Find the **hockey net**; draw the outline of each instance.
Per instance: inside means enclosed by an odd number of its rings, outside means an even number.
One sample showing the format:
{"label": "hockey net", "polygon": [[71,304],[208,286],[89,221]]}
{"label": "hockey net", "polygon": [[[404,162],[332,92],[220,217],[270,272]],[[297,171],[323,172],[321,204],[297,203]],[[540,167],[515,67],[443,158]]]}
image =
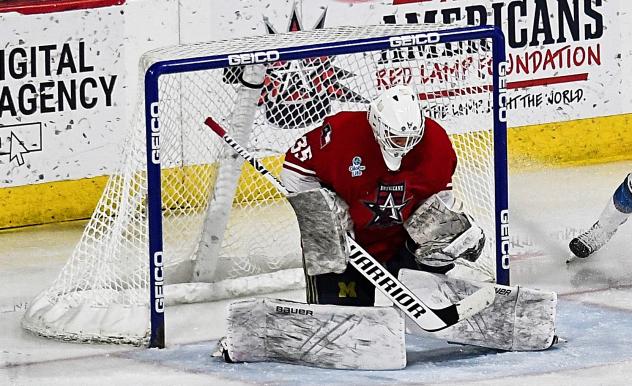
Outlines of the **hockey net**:
{"label": "hockey net", "polygon": [[[488,239],[481,259],[465,268],[479,278],[496,280],[498,253],[497,207],[498,191],[506,193],[506,185],[497,189],[498,170],[502,170],[504,143],[494,144],[500,125],[494,120],[493,77],[494,62],[492,37],[475,33],[431,33],[437,26],[371,26],[349,27],[255,37],[161,49],[144,54],[140,74],[162,70],[156,85],[157,104],[149,105],[145,77],[140,82],[143,95],[134,124],[124,142],[121,169],[111,176],[101,199],[76,248],[55,282],[31,303],[22,326],[41,335],[68,340],[143,344],[149,340],[150,298],[161,297],[149,283],[159,267],[159,279],[165,278],[164,292],[167,303],[200,302],[303,286],[299,234],[294,214],[285,200],[249,166],[241,162],[203,123],[206,116],[211,116],[276,173],[280,172],[284,152],[304,133],[318,126],[326,116],[345,110],[366,110],[368,102],[382,91],[396,84],[408,84],[418,91],[424,113],[440,122],[450,134],[458,156],[458,166],[453,183],[454,193],[484,230]],[[231,64],[265,59],[265,66],[248,66],[264,83],[262,90],[243,86],[244,67]],[[161,232],[157,236],[148,220],[151,204],[161,209]],[[150,243],[163,247],[159,266],[150,265]],[[152,164],[159,162],[160,174],[159,186],[147,186]]]}

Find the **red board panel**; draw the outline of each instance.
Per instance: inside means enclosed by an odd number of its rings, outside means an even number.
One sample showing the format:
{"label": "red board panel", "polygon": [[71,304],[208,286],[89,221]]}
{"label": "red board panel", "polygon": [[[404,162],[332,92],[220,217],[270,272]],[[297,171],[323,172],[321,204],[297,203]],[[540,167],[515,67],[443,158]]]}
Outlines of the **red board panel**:
{"label": "red board panel", "polygon": [[126,0],[6,0],[0,2],[0,13],[16,12],[22,14],[40,14],[67,11],[71,10],[97,8],[124,4]]}
{"label": "red board panel", "polygon": [[419,3],[428,2],[432,0],[394,0],[393,3],[393,5],[398,5],[412,3]]}

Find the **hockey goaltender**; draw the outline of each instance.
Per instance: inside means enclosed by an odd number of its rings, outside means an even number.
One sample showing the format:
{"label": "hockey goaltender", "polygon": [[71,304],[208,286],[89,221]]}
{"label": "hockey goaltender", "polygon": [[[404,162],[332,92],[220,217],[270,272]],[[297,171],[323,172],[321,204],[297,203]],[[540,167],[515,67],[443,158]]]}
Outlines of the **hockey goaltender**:
{"label": "hockey goaltender", "polygon": [[452,191],[452,177],[458,161],[450,140],[441,125],[423,115],[416,92],[408,86],[396,86],[381,93],[370,105],[368,112],[340,112],[325,119],[323,124],[297,140],[287,152],[281,177],[290,194],[288,198],[296,214],[301,233],[307,304],[268,298],[247,299],[234,302],[229,306],[228,330],[214,354],[230,362],[274,361],[330,368],[376,370],[399,369],[406,367],[405,334],[428,334],[396,307],[374,306],[376,288],[349,261],[348,234],[431,309],[446,307],[459,302],[485,286],[493,286],[491,305],[469,318],[431,333],[451,342],[512,351],[544,350],[556,343],[555,328],[556,294],[552,292],[457,279],[450,275],[457,259],[477,261],[485,245],[485,235],[472,216],[461,211]]}

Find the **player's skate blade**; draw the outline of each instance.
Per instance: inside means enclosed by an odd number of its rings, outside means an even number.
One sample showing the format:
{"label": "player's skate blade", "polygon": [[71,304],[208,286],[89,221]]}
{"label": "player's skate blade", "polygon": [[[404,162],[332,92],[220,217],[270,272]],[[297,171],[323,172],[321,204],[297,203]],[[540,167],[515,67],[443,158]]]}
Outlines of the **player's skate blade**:
{"label": "player's skate blade", "polygon": [[569,264],[575,261],[576,260],[580,259],[575,255],[571,253],[566,259],[566,264]]}

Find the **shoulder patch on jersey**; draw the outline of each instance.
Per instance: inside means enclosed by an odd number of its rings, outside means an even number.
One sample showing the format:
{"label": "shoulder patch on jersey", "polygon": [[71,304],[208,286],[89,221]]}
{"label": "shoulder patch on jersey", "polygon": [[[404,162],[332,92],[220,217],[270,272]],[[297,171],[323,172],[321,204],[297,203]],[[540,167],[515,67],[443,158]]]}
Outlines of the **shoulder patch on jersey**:
{"label": "shoulder patch on jersey", "polygon": [[331,126],[328,122],[321,130],[320,146],[321,150],[323,148],[331,142],[332,136],[332,130]]}
{"label": "shoulder patch on jersey", "polygon": [[354,156],[352,160],[352,164],[348,168],[349,172],[351,172],[352,177],[357,177],[361,176],[366,168],[362,163],[362,158],[359,156]]}

